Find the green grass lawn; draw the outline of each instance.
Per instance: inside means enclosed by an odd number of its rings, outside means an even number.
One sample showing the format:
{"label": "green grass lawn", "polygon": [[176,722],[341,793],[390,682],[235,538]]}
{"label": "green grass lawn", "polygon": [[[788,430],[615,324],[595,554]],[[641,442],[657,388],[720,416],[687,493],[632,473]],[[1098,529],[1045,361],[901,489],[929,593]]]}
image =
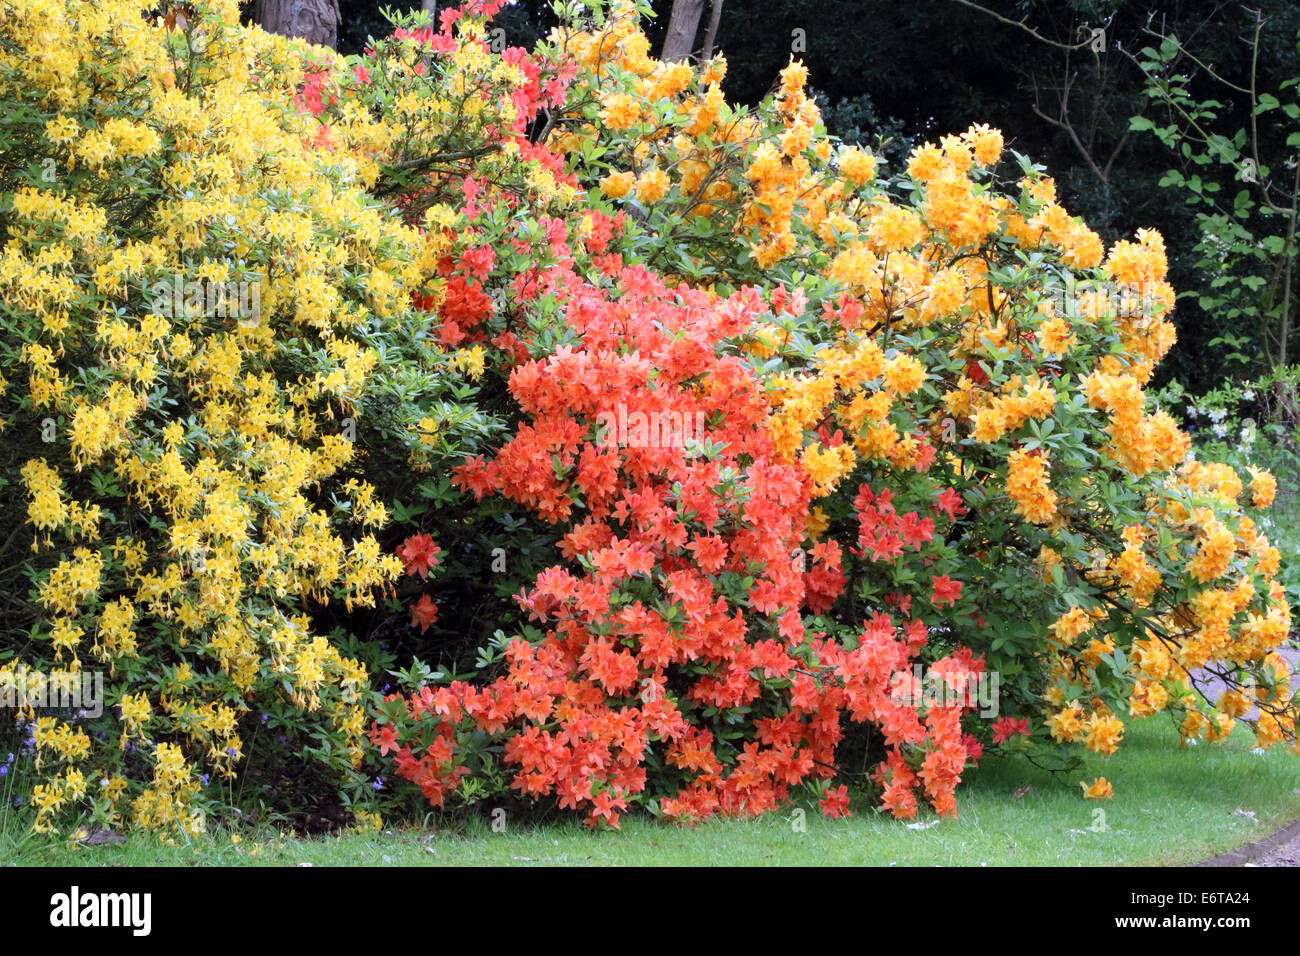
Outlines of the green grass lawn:
{"label": "green grass lawn", "polygon": [[[91,847],[50,847],[8,823],[0,825],[0,861],[28,865],[298,865],[329,866],[400,865],[901,865],[1123,865],[1191,863],[1249,843],[1300,817],[1300,758],[1279,748],[1263,756],[1251,752],[1252,737],[1242,732],[1222,747],[1201,745],[1193,754],[1173,748],[1174,730],[1158,717],[1136,727],[1115,757],[1088,767],[1088,777],[1104,773],[1114,784],[1116,795],[1108,801],[1084,801],[1073,779],[1055,779],[1020,760],[987,760],[958,790],[959,819],[935,823],[931,814],[908,825],[875,812],[867,798],[855,799],[851,819],[829,820],[809,811],[801,833],[792,810],[755,820],[711,822],[689,829],[643,816],[625,816],[621,832],[592,833],[573,821],[529,828],[525,821],[507,820],[505,832],[493,832],[487,819],[444,820],[429,829],[391,829],[381,834],[299,839],[268,830],[213,833],[192,844],[165,845],[152,836],[134,836],[126,844]],[[1095,826],[1094,810],[1105,810],[1105,830]]]}

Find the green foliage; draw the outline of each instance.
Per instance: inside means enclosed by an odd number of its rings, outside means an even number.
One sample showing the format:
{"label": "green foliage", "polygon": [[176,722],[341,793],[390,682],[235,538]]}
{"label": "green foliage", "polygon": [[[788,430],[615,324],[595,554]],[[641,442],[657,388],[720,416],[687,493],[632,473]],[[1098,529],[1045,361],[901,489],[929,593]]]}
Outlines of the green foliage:
{"label": "green foliage", "polygon": [[[1175,34],[1164,36],[1158,46],[1143,47],[1138,61],[1145,75],[1151,115],[1132,118],[1131,129],[1152,134],[1179,158],[1179,166],[1166,171],[1158,184],[1178,192],[1194,211],[1201,236],[1196,245],[1196,265],[1206,278],[1191,294],[1201,308],[1235,326],[1253,330],[1248,339],[1228,333],[1215,341],[1229,346],[1228,360],[1253,371],[1262,365],[1285,366],[1294,355],[1297,254],[1296,229],[1300,206],[1300,102],[1295,101],[1300,75],[1281,80],[1275,92],[1259,91],[1256,65],[1264,23],[1260,18],[1255,27],[1249,86],[1243,87],[1219,76],[1212,66],[1202,63]],[[1245,96],[1245,110],[1196,92],[1188,60],[1227,91]],[[1262,355],[1249,346],[1262,346]]]}

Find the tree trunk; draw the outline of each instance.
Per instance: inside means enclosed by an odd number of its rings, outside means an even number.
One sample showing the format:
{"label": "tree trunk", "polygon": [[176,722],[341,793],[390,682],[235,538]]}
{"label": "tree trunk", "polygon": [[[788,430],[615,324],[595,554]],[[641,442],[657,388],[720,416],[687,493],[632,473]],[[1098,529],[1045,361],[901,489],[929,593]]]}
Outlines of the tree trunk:
{"label": "tree trunk", "polygon": [[337,0],[256,0],[255,20],[265,30],[290,37],[301,37],[314,44],[335,48],[341,16]]}
{"label": "tree trunk", "polygon": [[724,0],[711,0],[710,7],[710,19],[706,32],[702,55],[703,60],[709,60],[714,54]]}
{"label": "tree trunk", "polygon": [[695,38],[703,14],[704,0],[674,0],[668,24],[661,56],[661,60],[670,61],[684,60],[689,57],[694,50]]}
{"label": "tree trunk", "polygon": [[436,13],[437,9],[437,0],[422,0],[421,5],[422,9],[428,13],[432,24],[433,23],[436,27],[437,21]]}

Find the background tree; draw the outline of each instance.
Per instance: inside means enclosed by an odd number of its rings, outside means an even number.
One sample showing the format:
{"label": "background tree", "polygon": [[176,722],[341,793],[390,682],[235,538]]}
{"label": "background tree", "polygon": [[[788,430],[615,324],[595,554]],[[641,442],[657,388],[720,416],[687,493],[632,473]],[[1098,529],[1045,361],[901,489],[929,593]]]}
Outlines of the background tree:
{"label": "background tree", "polygon": [[721,16],[725,0],[711,0],[710,7],[710,17],[705,36],[702,53],[702,59],[709,59],[714,53],[721,21]]}
{"label": "background tree", "polygon": [[695,40],[704,9],[704,0],[674,0],[671,10],[662,50],[661,59],[668,61],[676,61],[688,58],[695,49]]}
{"label": "background tree", "polygon": [[336,47],[341,16],[338,0],[256,0],[254,18],[265,30],[287,36],[303,38],[314,44]]}

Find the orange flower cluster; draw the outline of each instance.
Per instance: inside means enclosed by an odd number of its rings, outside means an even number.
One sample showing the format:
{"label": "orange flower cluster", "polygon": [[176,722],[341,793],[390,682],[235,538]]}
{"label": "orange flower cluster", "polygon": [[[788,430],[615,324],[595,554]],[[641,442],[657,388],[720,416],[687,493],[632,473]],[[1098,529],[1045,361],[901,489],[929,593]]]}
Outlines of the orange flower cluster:
{"label": "orange flower cluster", "polygon": [[1012,452],[1009,461],[1009,471],[1007,481],[1007,490],[1017,512],[1027,520],[1039,524],[1046,524],[1056,516],[1057,497],[1050,487],[1048,476],[1048,456],[1028,453],[1018,449]]}

